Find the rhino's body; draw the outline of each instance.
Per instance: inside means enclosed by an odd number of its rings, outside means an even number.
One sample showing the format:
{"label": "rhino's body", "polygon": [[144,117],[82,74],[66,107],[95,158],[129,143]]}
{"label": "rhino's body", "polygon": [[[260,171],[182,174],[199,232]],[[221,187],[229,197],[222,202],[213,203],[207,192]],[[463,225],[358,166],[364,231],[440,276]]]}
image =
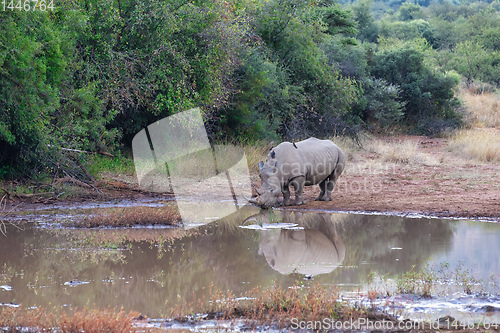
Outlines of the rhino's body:
{"label": "rhino's body", "polygon": [[250,201],[266,208],[276,205],[280,194],[283,193],[283,205],[290,205],[290,185],[295,187],[295,205],[305,204],[302,196],[304,186],[320,184],[321,193],[315,200],[331,201],[331,194],[338,178],[344,169],[345,163],[345,156],[341,149],[330,140],[321,140],[314,138],[295,143],[285,142],[270,150],[265,162],[259,162],[261,187],[258,191],[259,197]]}

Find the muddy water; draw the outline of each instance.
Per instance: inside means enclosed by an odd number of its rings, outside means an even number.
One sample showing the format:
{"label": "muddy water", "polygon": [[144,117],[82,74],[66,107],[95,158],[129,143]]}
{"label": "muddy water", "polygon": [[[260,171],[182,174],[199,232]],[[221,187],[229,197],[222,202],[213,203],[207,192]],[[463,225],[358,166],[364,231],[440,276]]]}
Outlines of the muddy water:
{"label": "muddy water", "polygon": [[[160,317],[181,301],[192,301],[207,295],[210,288],[231,292],[236,297],[258,286],[313,284],[337,285],[346,292],[385,287],[394,277],[412,269],[419,270],[429,262],[432,267],[444,262],[451,270],[461,266],[461,274],[484,280],[474,285],[477,290],[498,293],[498,286],[490,281],[491,276],[500,281],[500,224],[462,220],[447,220],[376,215],[300,212],[260,211],[253,207],[245,207],[236,214],[225,219],[188,230],[165,228],[102,229],[98,230],[53,229],[30,223],[15,227],[7,222],[7,236],[0,235],[0,306],[16,306],[22,303],[24,307],[55,305],[80,308],[85,306],[114,307],[137,311],[151,317]],[[492,297],[485,299],[484,307],[468,308],[471,312],[489,311],[496,317],[500,312],[500,299]],[[427,304],[421,312],[443,314],[449,310],[445,304],[444,309],[437,307],[444,299],[463,296],[454,292],[453,297],[437,298],[435,304]],[[388,280],[367,286],[368,275],[374,271]],[[458,312],[460,301],[451,301],[448,306]],[[474,303],[474,297],[467,296],[463,311],[467,311],[467,303]],[[419,312],[420,307],[407,305],[414,312]]]}

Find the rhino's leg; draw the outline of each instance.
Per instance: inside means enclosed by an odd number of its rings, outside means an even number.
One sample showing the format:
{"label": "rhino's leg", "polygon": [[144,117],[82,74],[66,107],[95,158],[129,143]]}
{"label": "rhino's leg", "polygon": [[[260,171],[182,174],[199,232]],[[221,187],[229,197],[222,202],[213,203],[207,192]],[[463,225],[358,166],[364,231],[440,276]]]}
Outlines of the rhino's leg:
{"label": "rhino's leg", "polygon": [[303,198],[303,191],[305,182],[305,178],[306,177],[302,176],[300,177],[296,177],[289,183],[293,185],[295,192],[295,205],[301,205],[306,204],[306,202]]}
{"label": "rhino's leg", "polygon": [[326,188],[326,193],[323,201],[332,201],[331,194],[336,184],[336,182],[343,170],[343,165],[339,164],[338,164],[331,174],[329,176],[327,179]]}
{"label": "rhino's leg", "polygon": [[290,185],[286,184],[282,186],[283,199],[284,197],[283,204],[285,206],[289,206],[291,205],[290,196],[290,191],[289,186]]}
{"label": "rhino's leg", "polygon": [[327,179],[329,178],[326,178],[326,179],[321,182],[320,182],[319,186],[321,191],[319,195],[315,200],[316,201],[323,201],[324,196],[326,191],[327,183]]}

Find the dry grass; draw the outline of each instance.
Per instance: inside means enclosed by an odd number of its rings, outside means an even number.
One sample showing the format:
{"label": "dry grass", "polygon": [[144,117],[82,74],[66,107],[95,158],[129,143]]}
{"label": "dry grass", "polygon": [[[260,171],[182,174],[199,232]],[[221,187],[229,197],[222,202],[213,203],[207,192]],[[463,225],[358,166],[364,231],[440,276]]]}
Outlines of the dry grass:
{"label": "dry grass", "polygon": [[63,312],[59,314],[57,309],[52,310],[48,310],[41,308],[31,309],[4,307],[0,309],[0,325],[2,331],[11,332],[17,332],[21,331],[31,332],[35,331],[54,332],[84,332],[88,333],[107,332],[121,333],[143,331],[143,328],[139,329],[133,326],[134,318],[137,318],[138,313],[126,313],[122,310],[118,312],[108,309],[79,310],[75,310],[71,313]]}
{"label": "dry grass", "polygon": [[226,320],[242,318],[258,323],[274,324],[280,327],[290,327],[292,317],[302,321],[320,321],[326,318],[334,318],[338,320],[348,320],[369,317],[369,311],[364,308],[345,304],[339,300],[339,293],[337,289],[329,289],[322,285],[317,284],[311,287],[301,287],[297,285],[285,289],[275,286],[264,289],[256,288],[246,294],[243,300],[235,300],[231,294],[227,295],[220,291],[215,291],[210,288],[208,297],[200,299],[196,302],[188,304],[179,304],[172,312],[171,316],[181,321],[191,314],[196,313],[208,314],[208,319],[219,319]]}
{"label": "dry grass", "polygon": [[176,206],[170,205],[166,205],[160,208],[148,207],[131,207],[108,209],[107,208],[106,213],[101,213],[91,214],[78,221],[69,223],[68,226],[86,228],[109,227],[128,227],[136,225],[143,225],[147,226],[152,225],[176,225],[182,220]]}
{"label": "dry grass", "polygon": [[462,130],[456,133],[449,141],[449,146],[452,151],[459,153],[462,157],[472,159],[483,162],[496,162],[500,161],[500,131],[493,129],[472,129],[468,130]]}
{"label": "dry grass", "polygon": [[407,164],[414,164],[437,165],[441,162],[436,157],[425,153],[419,150],[419,140],[403,139],[384,140],[382,139],[371,139],[363,143],[364,148],[369,152],[375,155],[374,162],[383,163],[393,163],[406,165]]}
{"label": "dry grass", "polygon": [[258,173],[258,168],[257,166],[259,162],[265,160],[269,151],[271,147],[278,145],[273,143],[267,143],[263,141],[250,145],[245,145],[244,148],[248,164],[250,167],[250,173]]}
{"label": "dry grass", "polygon": [[216,175],[216,170],[227,170],[231,168],[246,156],[247,162],[257,164],[260,158],[267,155],[267,152],[263,155],[266,145],[263,141],[253,145],[237,145],[229,143],[214,145],[212,149],[200,150],[183,156],[168,163],[169,172],[171,176],[198,179],[202,179]]}
{"label": "dry grass", "polygon": [[497,129],[500,128],[500,95],[492,93],[475,94],[465,89],[460,92],[460,97],[464,102],[468,112],[465,118],[466,123],[474,128],[460,130],[451,137],[449,143],[450,150],[457,153],[462,157],[466,159],[473,159],[479,162],[496,162],[500,161],[500,131]]}
{"label": "dry grass", "polygon": [[379,140],[373,140],[369,145],[369,149],[379,154],[383,162],[392,162],[397,163],[406,164],[418,161],[418,157],[417,153],[418,143],[413,141],[406,141],[400,140],[392,142],[387,142]]}
{"label": "dry grass", "polygon": [[466,123],[467,123],[474,127],[485,127],[500,128],[500,95],[492,93],[474,94],[471,93],[466,90],[462,90],[460,97],[464,102],[468,112],[465,118]]}

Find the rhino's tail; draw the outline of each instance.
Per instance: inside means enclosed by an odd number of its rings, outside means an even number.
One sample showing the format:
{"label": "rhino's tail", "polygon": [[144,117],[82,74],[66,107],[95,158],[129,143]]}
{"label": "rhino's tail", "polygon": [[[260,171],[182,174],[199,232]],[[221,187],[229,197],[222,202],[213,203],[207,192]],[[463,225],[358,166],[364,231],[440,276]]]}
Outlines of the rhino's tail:
{"label": "rhino's tail", "polygon": [[343,171],[345,167],[346,159],[345,155],[341,149],[338,149],[337,160],[337,162],[335,168],[333,172],[333,177],[334,181],[336,181]]}

